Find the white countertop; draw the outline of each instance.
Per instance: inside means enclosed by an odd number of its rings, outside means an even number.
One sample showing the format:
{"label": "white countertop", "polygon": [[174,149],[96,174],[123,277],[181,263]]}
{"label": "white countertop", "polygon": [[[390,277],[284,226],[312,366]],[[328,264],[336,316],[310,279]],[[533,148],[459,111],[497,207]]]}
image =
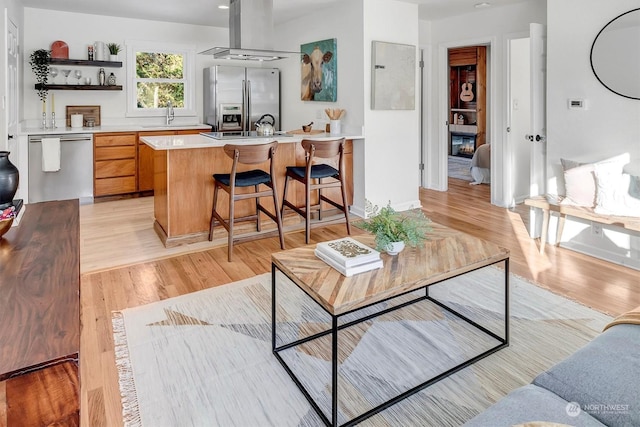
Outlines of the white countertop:
{"label": "white countertop", "polygon": [[328,140],[343,137],[347,139],[363,139],[363,135],[344,134],[336,135],[332,135],[325,133],[317,133],[319,134],[307,135],[298,134],[290,136],[276,136],[242,139],[229,139],[223,140],[215,139],[199,135],[177,135],[155,136],[142,136],[140,140],[151,147],[155,150],[162,150],[185,149],[217,147],[222,147],[227,144],[258,144],[276,141],[280,143],[288,143],[299,142],[303,139]]}
{"label": "white countertop", "polygon": [[204,131],[209,131],[211,126],[204,124],[195,124],[191,125],[177,124],[167,126],[165,125],[121,125],[101,126],[77,128],[65,127],[58,127],[54,129],[30,128],[23,129],[19,134],[28,135],[71,134],[84,133],[120,132],[129,132],[162,131],[187,130],[198,129]]}

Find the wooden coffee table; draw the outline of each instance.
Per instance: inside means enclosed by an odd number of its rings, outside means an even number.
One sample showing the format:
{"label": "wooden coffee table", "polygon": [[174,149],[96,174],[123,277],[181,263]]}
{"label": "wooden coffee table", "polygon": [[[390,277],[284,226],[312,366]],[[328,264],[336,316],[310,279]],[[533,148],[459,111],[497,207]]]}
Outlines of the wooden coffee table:
{"label": "wooden coffee table", "polygon": [[[407,248],[397,256],[383,255],[384,268],[348,277],[342,275],[314,255],[315,244],[272,254],[272,349],[274,354],[327,426],[338,426],[338,332],[355,324],[420,301],[427,300],[447,310],[472,325],[479,331],[497,340],[497,345],[435,376],[342,424],[343,426],[354,425],[444,378],[509,345],[509,251],[496,245],[461,232],[433,223],[433,231],[429,233],[429,239],[424,245],[417,248]],[[504,263],[504,336],[500,336],[441,303],[429,295],[429,286],[497,263]],[[276,287],[280,271],[325,310],[331,316],[331,329],[281,345],[277,346],[277,300]],[[327,335],[331,335],[332,387],[331,419],[327,417],[298,378],[279,353],[283,351]],[[339,324],[338,320],[345,315],[375,304],[407,294],[419,289],[425,289],[424,294],[408,302],[361,317],[354,321]],[[375,247],[373,235],[353,236],[353,238],[371,247]]]}

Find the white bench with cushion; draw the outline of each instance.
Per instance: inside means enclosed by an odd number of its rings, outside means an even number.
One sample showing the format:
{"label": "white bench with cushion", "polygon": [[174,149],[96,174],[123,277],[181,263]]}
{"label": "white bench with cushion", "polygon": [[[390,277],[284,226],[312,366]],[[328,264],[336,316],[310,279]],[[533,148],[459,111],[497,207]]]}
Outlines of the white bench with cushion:
{"label": "white bench with cushion", "polygon": [[524,200],[525,205],[541,209],[543,213],[543,221],[541,233],[540,252],[543,255],[546,242],[546,238],[548,233],[550,213],[555,211],[559,214],[555,246],[560,243],[566,216],[570,216],[604,224],[618,226],[629,230],[640,231],[640,217],[620,216],[599,214],[595,212],[594,208],[579,206],[562,204],[563,197],[545,196],[537,196]]}
{"label": "white bench with cushion", "polygon": [[544,253],[549,224],[550,212],[556,212],[560,215],[556,237],[556,245],[560,243],[566,216],[570,216],[604,224],[617,226],[629,230],[640,231],[640,177],[624,173],[624,168],[630,161],[630,155],[627,153],[594,163],[582,163],[565,159],[561,159],[564,174],[565,196],[544,195],[527,198],[524,203],[529,206],[542,209],[543,213],[543,223],[541,233],[540,253]]}

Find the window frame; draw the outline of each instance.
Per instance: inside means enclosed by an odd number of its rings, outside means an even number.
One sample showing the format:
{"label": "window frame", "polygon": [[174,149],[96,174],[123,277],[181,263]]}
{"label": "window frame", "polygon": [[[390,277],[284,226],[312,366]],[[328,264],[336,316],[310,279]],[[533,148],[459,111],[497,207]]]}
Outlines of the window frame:
{"label": "window frame", "polygon": [[196,79],[195,75],[196,61],[196,50],[194,46],[188,45],[143,41],[129,41],[125,42],[126,50],[127,100],[126,117],[158,117],[166,115],[166,107],[141,109],[137,105],[137,84],[138,80],[136,76],[136,52],[149,52],[171,54],[178,54],[183,56],[183,78],[180,82],[184,82],[184,107],[174,107],[174,112],[175,116],[197,116],[196,103]]}

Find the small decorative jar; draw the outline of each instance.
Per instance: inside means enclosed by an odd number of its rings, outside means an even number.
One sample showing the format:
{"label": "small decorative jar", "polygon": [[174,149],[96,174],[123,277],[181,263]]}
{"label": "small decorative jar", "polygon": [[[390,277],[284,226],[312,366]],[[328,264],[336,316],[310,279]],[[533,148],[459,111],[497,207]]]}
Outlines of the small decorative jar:
{"label": "small decorative jar", "polygon": [[110,73],[110,74],[107,80],[107,84],[110,86],[114,86],[116,83],[116,78],[114,74],[115,73]]}

